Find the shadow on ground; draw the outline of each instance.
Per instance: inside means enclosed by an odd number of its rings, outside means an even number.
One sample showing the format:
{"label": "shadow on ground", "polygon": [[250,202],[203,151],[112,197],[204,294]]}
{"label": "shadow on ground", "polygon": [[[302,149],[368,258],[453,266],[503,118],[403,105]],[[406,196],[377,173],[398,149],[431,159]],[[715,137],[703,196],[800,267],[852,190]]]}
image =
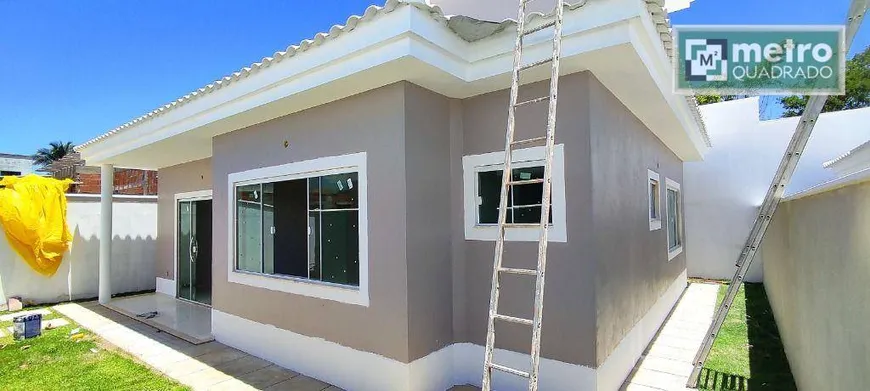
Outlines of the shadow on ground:
{"label": "shadow on ground", "polygon": [[749,378],[739,375],[725,373],[708,368],[704,368],[699,379],[699,390],[746,390],[750,391],[769,390],[797,390],[796,386],[785,354],[773,313],[770,307],[763,284],[752,284],[746,283],[744,287],[746,304],[746,316],[749,356]]}

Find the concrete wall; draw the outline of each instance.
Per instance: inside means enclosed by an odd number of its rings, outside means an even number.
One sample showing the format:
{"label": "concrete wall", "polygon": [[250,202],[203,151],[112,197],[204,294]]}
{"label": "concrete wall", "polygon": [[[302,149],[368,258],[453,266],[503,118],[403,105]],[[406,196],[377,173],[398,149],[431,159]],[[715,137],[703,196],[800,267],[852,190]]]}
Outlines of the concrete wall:
{"label": "concrete wall", "polygon": [[[649,223],[648,170],[653,170],[660,175],[661,214],[665,217],[666,201],[665,184],[667,178],[683,184],[683,163],[598,81],[592,78],[590,83],[591,145],[592,204],[591,239],[590,251],[596,255],[595,283],[597,338],[597,364],[602,364],[632,329],[650,310],[686,268],[685,251],[669,261],[666,223],[659,229],[651,231]],[[693,237],[690,231],[683,236],[684,247]],[[641,336],[639,343],[645,346],[652,334]]]}
{"label": "concrete wall", "polygon": [[[99,196],[68,195],[67,223],[73,234],[73,242],[57,273],[50,278],[37,274],[11,248],[4,233],[0,233],[0,301],[5,302],[8,297],[15,296],[41,303],[51,303],[75,299],[96,297],[98,292],[98,278],[100,207]],[[155,267],[157,226],[157,205],[155,199],[138,197],[131,198],[117,197],[113,206],[113,224],[114,234],[112,249],[112,293],[121,293],[155,289],[155,280],[152,273]]]}
{"label": "concrete wall", "polygon": [[[216,137],[213,141],[214,215],[213,300],[214,309],[264,324],[271,325],[310,337],[321,338],[343,346],[372,353],[406,363],[410,361],[408,306],[408,260],[406,242],[405,124],[404,105],[406,84],[399,83]],[[228,174],[256,168],[359,152],[367,152],[368,205],[369,285],[370,307],[365,307],[264,289],[228,282],[227,225],[232,223],[228,211]],[[284,147],[284,141],[289,141],[289,148]],[[161,181],[161,191],[167,188]]]}
{"label": "concrete wall", "polygon": [[212,189],[212,177],[211,158],[165,168],[158,171],[160,183],[158,197],[158,228],[157,245],[158,251],[155,272],[156,277],[174,281],[176,272],[175,267],[175,226],[177,222],[175,196],[178,194]]}
{"label": "concrete wall", "polygon": [[763,244],[765,286],[796,383],[801,390],[853,390],[866,389],[870,379],[870,339],[870,292],[867,288],[870,271],[870,183],[865,182],[819,194],[784,202],[780,206]]}
{"label": "concrete wall", "polygon": [[[730,279],[735,271],[734,264],[745,241],[757,212],[797,123],[798,118],[758,121],[758,98],[740,100],[702,106],[701,110],[714,145],[702,162],[685,163],[684,199],[686,215],[686,229],[692,241],[686,248],[689,275],[696,277]],[[840,155],[870,138],[870,108],[822,114],[786,193],[793,194],[834,178],[834,173],[822,168],[822,163]],[[757,282],[762,280],[762,264],[765,254],[761,251],[746,280]]]}
{"label": "concrete wall", "polygon": [[0,154],[0,171],[20,172],[22,176],[33,173],[33,161],[29,158],[14,156],[16,155],[6,155]]}

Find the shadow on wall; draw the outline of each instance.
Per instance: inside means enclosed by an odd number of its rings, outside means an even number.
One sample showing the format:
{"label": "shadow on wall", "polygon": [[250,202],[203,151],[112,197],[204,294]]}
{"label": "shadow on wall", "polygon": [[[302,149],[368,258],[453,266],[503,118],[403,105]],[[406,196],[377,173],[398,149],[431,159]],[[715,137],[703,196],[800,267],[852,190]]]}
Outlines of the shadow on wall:
{"label": "shadow on wall", "polygon": [[[77,223],[74,229],[73,242],[70,249],[66,254],[56,274],[51,277],[42,276],[31,269],[11,247],[1,227],[0,230],[0,299],[4,303],[10,296],[21,296],[26,302],[49,303],[96,297],[98,293],[99,256],[100,240],[96,235],[83,236]],[[118,236],[113,237],[112,256],[112,293],[123,293],[156,289],[153,268],[156,255],[156,239],[151,236],[143,236],[132,237],[128,235],[124,237]]]}

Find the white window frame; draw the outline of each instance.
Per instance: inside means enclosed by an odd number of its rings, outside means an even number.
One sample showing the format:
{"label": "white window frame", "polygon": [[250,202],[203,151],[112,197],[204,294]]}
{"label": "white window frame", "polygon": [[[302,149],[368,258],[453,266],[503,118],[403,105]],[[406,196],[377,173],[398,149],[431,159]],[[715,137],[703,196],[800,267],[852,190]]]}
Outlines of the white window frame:
{"label": "white window frame", "polygon": [[667,209],[670,205],[667,201],[667,190],[673,190],[677,192],[677,212],[676,216],[677,220],[677,233],[680,239],[680,245],[674,249],[670,249],[669,245],[670,241],[670,233],[668,229],[665,229],[667,239],[666,244],[666,248],[668,252],[668,262],[683,252],[685,237],[683,226],[683,212],[681,187],[679,183],[668,178],[666,178],[665,205],[665,219],[667,219],[668,213]]}
{"label": "white window frame", "polygon": [[[650,231],[661,229],[662,227],[661,188],[662,190],[660,175],[652,170],[648,170],[647,185],[646,191],[648,200],[647,205],[647,212],[649,220],[649,227]],[[653,203],[651,192],[652,181],[656,181],[657,191],[657,196],[654,206],[657,218],[652,216],[652,212],[649,208]]]}
{"label": "white window frame", "polygon": [[[227,204],[229,221],[228,228],[228,255],[227,269],[229,282],[261,288],[367,307],[370,303],[369,298],[368,229],[367,208],[367,185],[366,152],[352,154],[326,157],[228,174]],[[358,173],[359,199],[359,287],[348,286],[288,276],[270,275],[236,270],[236,259],[235,248],[237,223],[235,209],[236,186],[269,182],[275,182],[351,172]]]}
{"label": "white window frame", "polygon": [[[498,233],[496,224],[478,225],[478,173],[487,171],[503,169],[505,153],[503,151],[476,155],[463,156],[464,219],[465,240],[490,241],[495,241]],[[552,164],[551,216],[552,220],[548,233],[548,242],[567,242],[567,227],[564,160],[564,144],[556,144],[554,150],[554,156]],[[544,165],[545,147],[533,147],[515,150],[512,154],[513,158],[512,168],[518,168]],[[505,236],[506,241],[523,241],[538,242],[540,231],[538,227],[508,229]]]}

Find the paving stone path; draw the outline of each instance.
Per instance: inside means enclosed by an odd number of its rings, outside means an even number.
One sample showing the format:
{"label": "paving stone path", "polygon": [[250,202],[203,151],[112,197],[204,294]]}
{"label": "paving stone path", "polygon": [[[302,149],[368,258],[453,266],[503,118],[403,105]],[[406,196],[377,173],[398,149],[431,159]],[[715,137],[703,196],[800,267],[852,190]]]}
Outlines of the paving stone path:
{"label": "paving stone path", "polygon": [[702,283],[691,283],[688,288],[642,360],[635,370],[633,376],[626,386],[625,391],[652,391],[693,390],[685,387],[693,367],[692,362],[708,328],[712,322],[715,310],[719,285]]}
{"label": "paving stone path", "polygon": [[251,355],[216,342],[194,345],[101,306],[97,302],[58,304],[53,309],[93,332],[112,344],[126,351],[149,366],[175,380],[196,390],[257,390],[280,391],[343,391],[337,387],[297,373]]}

